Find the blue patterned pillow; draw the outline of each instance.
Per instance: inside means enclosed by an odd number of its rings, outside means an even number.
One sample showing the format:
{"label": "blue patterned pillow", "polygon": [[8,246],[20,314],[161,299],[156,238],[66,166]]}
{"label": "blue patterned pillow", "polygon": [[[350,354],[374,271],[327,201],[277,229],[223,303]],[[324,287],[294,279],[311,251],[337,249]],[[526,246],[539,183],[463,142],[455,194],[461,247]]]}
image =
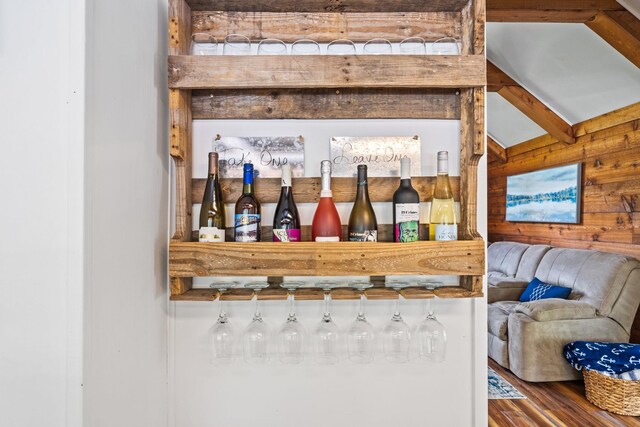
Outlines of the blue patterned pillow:
{"label": "blue patterned pillow", "polygon": [[550,298],[556,298],[567,299],[571,292],[571,288],[551,285],[545,283],[534,277],[520,297],[519,302],[526,302]]}

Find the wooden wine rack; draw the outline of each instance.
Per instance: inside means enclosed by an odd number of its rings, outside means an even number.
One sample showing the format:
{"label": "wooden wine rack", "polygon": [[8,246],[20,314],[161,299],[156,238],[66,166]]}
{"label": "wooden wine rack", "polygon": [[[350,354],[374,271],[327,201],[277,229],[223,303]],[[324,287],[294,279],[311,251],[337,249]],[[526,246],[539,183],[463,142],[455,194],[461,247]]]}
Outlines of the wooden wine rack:
{"label": "wooden wine rack", "polygon": [[[169,247],[169,270],[172,300],[212,300],[219,296],[214,289],[191,289],[192,276],[269,276],[275,283],[283,276],[379,276],[404,274],[421,275],[459,275],[461,284],[429,290],[410,288],[401,292],[406,298],[453,297],[482,297],[485,243],[477,232],[477,167],[484,150],[484,88],[486,81],[484,46],[485,0],[435,0],[423,3],[412,0],[170,0],[168,80],[170,91],[170,152],[176,166],[176,230]],[[461,206],[458,242],[420,242],[406,244],[349,242],[276,244],[268,242],[248,243],[192,243],[192,204],[201,202],[204,180],[192,178],[191,119],[378,119],[401,118],[424,119],[457,119],[461,120],[460,176],[452,179],[454,193]],[[188,56],[191,33],[206,32],[221,40],[229,33],[240,33],[256,40],[273,37],[287,42],[306,37],[321,43],[341,38],[362,42],[378,36],[396,42],[413,35],[432,41],[449,35],[461,40],[461,55],[447,56],[413,55],[349,56]],[[320,184],[319,178],[294,178],[293,187],[297,202],[317,202]],[[397,178],[370,178],[372,201],[390,202],[398,182]],[[333,195],[337,202],[353,202],[356,187],[353,178],[333,178]],[[277,202],[279,179],[256,179],[257,198],[263,203]],[[431,197],[435,178],[417,176],[412,182],[424,201]],[[241,187],[239,179],[222,180],[225,201],[236,200]],[[397,292],[379,286],[366,291],[368,298],[397,299]],[[260,299],[285,299],[286,291],[275,286],[259,293]],[[322,299],[322,290],[304,288],[295,293],[298,299]],[[223,299],[251,299],[251,291],[239,289],[225,293]],[[332,290],[334,299],[357,298],[357,294],[349,289]],[[390,225],[380,225],[381,238],[390,235]],[[303,228],[303,237],[309,234],[308,226]]]}

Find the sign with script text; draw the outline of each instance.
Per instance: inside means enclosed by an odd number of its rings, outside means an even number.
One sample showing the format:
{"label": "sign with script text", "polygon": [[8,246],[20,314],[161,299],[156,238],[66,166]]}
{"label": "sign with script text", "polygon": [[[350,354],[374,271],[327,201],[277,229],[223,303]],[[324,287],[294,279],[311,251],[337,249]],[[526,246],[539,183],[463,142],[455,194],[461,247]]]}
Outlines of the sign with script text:
{"label": "sign with script text", "polygon": [[420,137],[416,136],[390,137],[331,137],[331,145],[332,176],[345,177],[357,176],[357,165],[362,164],[367,165],[368,173],[370,177],[400,176],[400,159],[406,157],[411,159],[412,176],[421,175],[421,154]]}
{"label": "sign with script text", "polygon": [[222,178],[243,178],[243,164],[249,162],[253,164],[254,170],[258,171],[257,176],[263,178],[267,177],[276,178],[281,178],[281,168],[283,164],[290,164],[293,177],[304,177],[304,141],[302,137],[284,136],[286,137],[219,137],[214,140],[214,150],[219,153],[219,161],[220,174]]}

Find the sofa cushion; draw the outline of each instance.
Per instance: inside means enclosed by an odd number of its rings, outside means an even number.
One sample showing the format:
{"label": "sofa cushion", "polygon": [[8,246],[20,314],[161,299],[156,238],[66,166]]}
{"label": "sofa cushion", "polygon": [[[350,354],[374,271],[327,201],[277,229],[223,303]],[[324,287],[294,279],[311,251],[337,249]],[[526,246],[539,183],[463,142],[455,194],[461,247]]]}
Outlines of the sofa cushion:
{"label": "sofa cushion", "polygon": [[544,255],[536,272],[535,276],[545,283],[573,288],[571,298],[585,302],[595,307],[599,314],[605,316],[609,315],[630,273],[638,265],[630,258],[620,255],[589,250],[585,250],[561,248],[553,248]]}
{"label": "sofa cushion", "polygon": [[516,301],[501,301],[488,305],[488,332],[503,340],[507,340],[507,326],[509,314],[513,312],[518,304]]}
{"label": "sofa cushion", "polygon": [[551,285],[543,282],[536,278],[534,278],[528,285],[518,300],[521,302],[525,302],[553,298],[567,299],[571,292],[571,288]]}
{"label": "sofa cushion", "polygon": [[596,317],[596,309],[589,304],[579,301],[552,298],[542,300],[521,303],[515,307],[515,312],[522,313],[537,321],[571,320],[586,319],[590,319]]}
{"label": "sofa cushion", "polygon": [[530,245],[514,242],[497,242],[492,244],[488,247],[487,266],[489,274],[496,273],[501,273],[506,277],[515,277],[522,255]]}
{"label": "sofa cushion", "polygon": [[519,263],[515,277],[519,279],[529,282],[535,277],[535,273],[542,258],[552,247],[547,245],[530,245],[523,254]]}
{"label": "sofa cushion", "polygon": [[526,288],[530,281],[525,281],[517,278],[499,277],[492,277],[488,278],[488,284],[493,287],[498,288],[517,288],[523,290]]}

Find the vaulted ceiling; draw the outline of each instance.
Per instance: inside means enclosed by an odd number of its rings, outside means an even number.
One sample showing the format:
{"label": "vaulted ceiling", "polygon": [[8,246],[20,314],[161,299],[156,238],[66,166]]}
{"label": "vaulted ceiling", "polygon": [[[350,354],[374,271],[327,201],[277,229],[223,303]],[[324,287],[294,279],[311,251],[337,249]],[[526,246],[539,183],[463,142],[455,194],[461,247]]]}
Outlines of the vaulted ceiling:
{"label": "vaulted ceiling", "polygon": [[[568,0],[563,2],[499,0],[487,0],[487,47],[489,91],[487,98],[487,132],[502,147],[509,147],[547,133],[567,143],[573,142],[571,125],[640,101],[640,19],[640,0],[628,0],[619,2],[592,0]],[[594,7],[606,9],[597,11]]]}

